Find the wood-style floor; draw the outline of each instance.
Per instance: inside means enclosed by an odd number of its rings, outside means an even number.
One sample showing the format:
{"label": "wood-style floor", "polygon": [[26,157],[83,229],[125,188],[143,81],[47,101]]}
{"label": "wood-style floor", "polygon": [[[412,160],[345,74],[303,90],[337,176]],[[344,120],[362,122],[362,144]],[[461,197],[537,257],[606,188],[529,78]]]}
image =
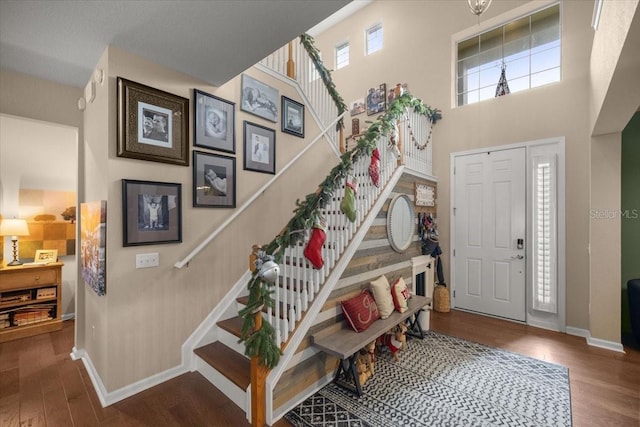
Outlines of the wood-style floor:
{"label": "wood-style floor", "polygon": [[[0,427],[54,426],[248,426],[243,413],[213,386],[197,373],[188,373],[105,408],[101,407],[82,362],[70,360],[69,354],[73,346],[73,321],[66,321],[63,330],[0,344]],[[567,366],[570,370],[572,409],[574,426],[640,426],[640,351],[625,348],[626,354],[608,351],[588,346],[584,339],[534,328],[519,324],[453,310],[449,313],[432,313],[431,329],[440,332]],[[286,422],[280,421],[278,426],[287,426]]]}

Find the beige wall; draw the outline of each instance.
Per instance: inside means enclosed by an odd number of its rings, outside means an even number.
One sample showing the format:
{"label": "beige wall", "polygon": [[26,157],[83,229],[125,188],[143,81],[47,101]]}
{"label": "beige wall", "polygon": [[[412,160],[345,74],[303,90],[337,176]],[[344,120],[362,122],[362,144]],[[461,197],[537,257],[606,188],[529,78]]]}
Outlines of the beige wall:
{"label": "beige wall", "polygon": [[591,206],[590,217],[591,259],[590,270],[591,276],[590,299],[590,331],[592,337],[620,343],[621,333],[620,299],[621,267],[621,218],[619,214],[621,205],[621,162],[621,133],[593,137],[591,144]]}
{"label": "beige wall", "polygon": [[[439,179],[438,215],[445,260],[446,277],[449,278],[450,220],[450,155],[455,152],[561,136],[566,137],[567,174],[566,178],[567,234],[567,325],[588,330],[589,278],[588,266],[589,192],[588,74],[589,56],[593,34],[591,27],[592,2],[564,2],[562,8],[563,65],[562,82],[459,108],[452,108],[452,35],[477,25],[477,18],[470,14],[465,1],[395,2],[378,1],[371,4],[355,16],[329,30],[317,38],[317,46],[326,54],[347,35],[351,45],[352,62],[349,66],[333,73],[339,91],[348,102],[365,95],[367,89],[384,82],[391,84],[406,82],[410,91],[429,105],[442,110],[443,118],[434,128],[434,173]],[[379,21],[384,23],[384,50],[364,58],[363,34],[366,28]],[[515,1],[493,2],[490,9],[481,17],[481,21],[489,20],[527,2]],[[327,59],[330,68],[334,59]]]}
{"label": "beige wall", "polygon": [[[188,108],[193,109],[193,87],[236,103],[236,152],[237,204],[238,208],[273,176],[243,170],[242,121],[248,120],[276,130],[276,168],[277,172],[319,132],[317,126],[307,118],[306,140],[280,133],[280,125],[239,111],[240,77],[219,88],[208,86],[193,78],[162,67],[118,49],[108,48],[97,67],[105,70],[107,79],[103,87],[98,88],[96,99],[85,111],[86,135],[85,177],[87,197],[93,200],[107,199],[107,294],[99,298],[90,290],[86,290],[86,349],[109,392],[180,364],[181,345],[245,271],[251,244],[269,242],[292,214],[295,200],[314,190],[338,159],[323,141],[309,151],[307,161],[298,163],[240,217],[229,226],[198,256],[186,267],[179,269],[173,267],[233,213],[233,209],[192,208],[192,168],[117,157],[117,111],[116,98],[118,76],[190,99]],[[122,216],[121,179],[130,179],[182,183],[183,243],[132,247],[122,247]],[[157,268],[135,269],[135,254],[158,251],[161,265]],[[248,70],[249,74],[266,83],[279,88],[282,95],[298,100],[295,90],[256,70]],[[188,125],[191,139],[193,126],[191,120]]]}

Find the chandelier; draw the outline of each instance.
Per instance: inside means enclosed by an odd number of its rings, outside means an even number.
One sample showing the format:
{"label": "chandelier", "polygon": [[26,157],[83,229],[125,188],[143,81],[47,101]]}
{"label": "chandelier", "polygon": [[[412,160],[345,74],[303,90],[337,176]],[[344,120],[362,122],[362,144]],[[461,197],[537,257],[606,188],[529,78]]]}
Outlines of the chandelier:
{"label": "chandelier", "polygon": [[469,7],[472,13],[478,16],[488,9],[492,1],[493,0],[467,0],[468,2]]}

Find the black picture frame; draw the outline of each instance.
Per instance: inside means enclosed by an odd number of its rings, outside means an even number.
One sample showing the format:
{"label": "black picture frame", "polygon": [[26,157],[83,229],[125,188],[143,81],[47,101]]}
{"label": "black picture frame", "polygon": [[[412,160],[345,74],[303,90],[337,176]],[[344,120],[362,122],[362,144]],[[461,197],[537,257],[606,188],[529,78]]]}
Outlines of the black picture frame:
{"label": "black picture frame", "polygon": [[241,79],[241,97],[240,110],[257,116],[270,121],[277,123],[278,115],[279,90],[259,81],[246,74],[242,74]]}
{"label": "black picture frame", "polygon": [[247,170],[271,174],[275,174],[276,150],[276,134],[275,130],[247,121],[243,121],[244,153],[244,169]]}
{"label": "black picture frame", "polygon": [[281,100],[281,131],[304,139],[305,115],[305,109],[304,105],[289,98],[282,95]]}
{"label": "black picture frame", "polygon": [[117,121],[118,134],[117,141],[117,156],[172,164],[185,166],[189,165],[188,151],[189,137],[188,123],[189,117],[189,100],[185,98],[119,77],[117,77],[117,104],[118,108]]}
{"label": "black picture frame", "polygon": [[229,101],[215,96],[194,88],[194,133],[193,146],[235,154],[235,103]]}
{"label": "black picture frame", "polygon": [[386,99],[387,101],[386,84],[384,83],[380,84],[378,88],[370,88],[367,93],[366,99],[366,103],[367,115],[371,115],[383,112],[386,110]]}
{"label": "black picture frame", "polygon": [[223,208],[236,208],[236,159],[232,157],[198,151],[193,150],[193,207],[200,207]]}
{"label": "black picture frame", "polygon": [[181,193],[182,185],[178,183],[170,183],[122,179],[123,236],[123,247],[131,246],[174,243],[182,243],[182,198]]}

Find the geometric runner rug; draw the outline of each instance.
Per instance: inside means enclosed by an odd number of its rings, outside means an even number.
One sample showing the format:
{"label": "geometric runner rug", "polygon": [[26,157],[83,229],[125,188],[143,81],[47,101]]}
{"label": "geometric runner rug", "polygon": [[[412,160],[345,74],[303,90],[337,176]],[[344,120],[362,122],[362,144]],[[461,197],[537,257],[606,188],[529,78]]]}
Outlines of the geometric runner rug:
{"label": "geometric runner rug", "polygon": [[572,426],[568,368],[562,366],[430,331],[425,331],[425,339],[407,339],[407,350],[399,352],[400,362],[394,361],[390,352],[385,349],[376,357],[374,374],[363,387],[363,396],[359,397],[332,382],[287,413],[284,418],[296,426],[382,427],[397,426]]}

